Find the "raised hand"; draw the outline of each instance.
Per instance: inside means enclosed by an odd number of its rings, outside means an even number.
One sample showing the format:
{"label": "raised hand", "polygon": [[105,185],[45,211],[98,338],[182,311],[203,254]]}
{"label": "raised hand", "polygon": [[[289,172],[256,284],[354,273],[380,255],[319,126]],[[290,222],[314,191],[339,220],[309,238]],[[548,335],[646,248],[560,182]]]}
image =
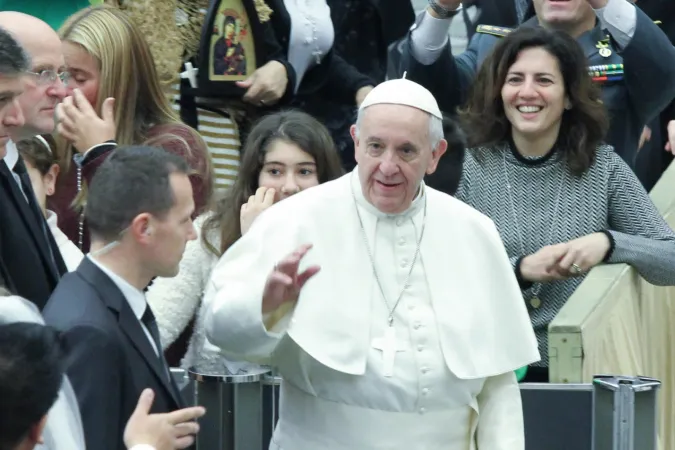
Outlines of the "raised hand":
{"label": "raised hand", "polygon": [[116,128],[114,114],[114,98],[107,98],[103,103],[100,117],[79,89],[75,89],[72,96],[66,98],[56,109],[57,132],[66,139],[71,142],[78,152],[83,153],[94,146],[116,138]]}
{"label": "raised hand", "polygon": [[262,309],[263,314],[271,312],[275,310],[285,303],[297,301],[301,289],[309,279],[319,272],[320,266],[312,266],[300,273],[298,273],[300,262],[312,247],[311,243],[302,246],[278,263],[268,277],[265,287],[263,296]]}
{"label": "raised hand", "polygon": [[155,396],[151,389],[145,389],[140,397],[136,408],[126,425],[124,433],[124,442],[128,449],[136,445],[144,444],[153,446],[157,450],[169,450],[184,449],[191,446],[194,442],[194,436],[199,432],[199,425],[194,420],[204,415],[206,410],[202,407],[191,407],[163,414],[149,414]]}
{"label": "raised hand", "polygon": [[260,213],[271,206],[274,202],[276,192],[273,188],[259,187],[254,195],[250,196],[248,202],[242,205],[240,213],[240,226],[242,235],[247,232],[254,221]]}

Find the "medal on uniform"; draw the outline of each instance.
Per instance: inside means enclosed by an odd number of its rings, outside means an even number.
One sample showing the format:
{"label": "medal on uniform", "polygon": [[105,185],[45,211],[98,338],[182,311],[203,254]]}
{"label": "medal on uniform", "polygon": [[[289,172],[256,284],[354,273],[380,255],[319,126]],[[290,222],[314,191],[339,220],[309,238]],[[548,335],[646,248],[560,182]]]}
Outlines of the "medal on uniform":
{"label": "medal on uniform", "polygon": [[609,46],[608,42],[604,41],[600,41],[596,44],[596,48],[598,48],[600,56],[607,58],[611,56],[612,52]]}
{"label": "medal on uniform", "polygon": [[533,308],[538,309],[541,305],[542,304],[541,299],[537,296],[535,296],[530,299],[530,304]]}

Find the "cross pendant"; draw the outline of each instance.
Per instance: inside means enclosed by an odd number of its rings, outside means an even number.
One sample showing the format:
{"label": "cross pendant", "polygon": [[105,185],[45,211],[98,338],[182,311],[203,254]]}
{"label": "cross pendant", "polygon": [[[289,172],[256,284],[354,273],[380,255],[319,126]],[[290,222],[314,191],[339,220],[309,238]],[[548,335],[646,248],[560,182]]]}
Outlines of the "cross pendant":
{"label": "cross pendant", "polygon": [[405,347],[401,344],[397,342],[395,330],[393,326],[389,325],[386,329],[383,337],[374,339],[372,344],[373,348],[382,351],[383,359],[383,377],[392,377],[394,366],[396,353],[405,351]]}
{"label": "cross pendant", "polygon": [[322,52],[318,50],[312,52],[312,54],[315,58],[316,64],[320,64],[321,62]]}

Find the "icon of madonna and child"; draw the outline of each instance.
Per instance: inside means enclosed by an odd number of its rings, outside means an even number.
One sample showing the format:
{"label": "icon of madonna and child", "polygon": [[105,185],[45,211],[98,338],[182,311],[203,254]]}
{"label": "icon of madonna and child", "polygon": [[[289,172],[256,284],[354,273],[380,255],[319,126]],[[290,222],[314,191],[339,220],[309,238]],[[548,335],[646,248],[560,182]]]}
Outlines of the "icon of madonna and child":
{"label": "icon of madonna and child", "polygon": [[[248,74],[248,63],[252,63],[255,70],[255,61],[247,61],[247,48],[253,46],[250,43],[249,29],[244,11],[240,12],[230,8],[219,10],[220,25],[216,21],[213,37],[214,42],[212,49],[212,64],[213,76],[218,78],[223,77],[246,77]],[[251,56],[255,59],[255,55]]]}

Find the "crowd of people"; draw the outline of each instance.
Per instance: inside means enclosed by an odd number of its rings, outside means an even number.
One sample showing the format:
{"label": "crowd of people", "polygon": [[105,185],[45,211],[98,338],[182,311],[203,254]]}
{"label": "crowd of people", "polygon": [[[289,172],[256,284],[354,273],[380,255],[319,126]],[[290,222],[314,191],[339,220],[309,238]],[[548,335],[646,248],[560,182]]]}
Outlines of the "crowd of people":
{"label": "crowd of people", "polygon": [[[594,266],[628,263],[649,283],[675,287],[675,235],[647,194],[675,154],[675,48],[671,37],[675,14],[628,0],[427,1],[423,2],[241,0],[257,14],[266,60],[249,73],[239,65],[238,94],[221,95],[201,88],[189,71],[200,64],[200,32],[215,2],[178,0],[162,40],[150,31],[164,19],[162,2],[134,0],[73,10],[57,29],[31,14],[0,10],[0,398],[0,450],[47,449],[157,450],[190,448],[199,429],[198,418],[210,412],[185,402],[170,368],[179,367],[205,374],[241,374],[271,366],[282,376],[280,411],[270,450],[405,448],[523,450],[525,437],[519,382],[548,382],[548,326]],[[222,37],[230,46],[238,22],[224,18]],[[213,53],[227,66],[233,52]]]}

